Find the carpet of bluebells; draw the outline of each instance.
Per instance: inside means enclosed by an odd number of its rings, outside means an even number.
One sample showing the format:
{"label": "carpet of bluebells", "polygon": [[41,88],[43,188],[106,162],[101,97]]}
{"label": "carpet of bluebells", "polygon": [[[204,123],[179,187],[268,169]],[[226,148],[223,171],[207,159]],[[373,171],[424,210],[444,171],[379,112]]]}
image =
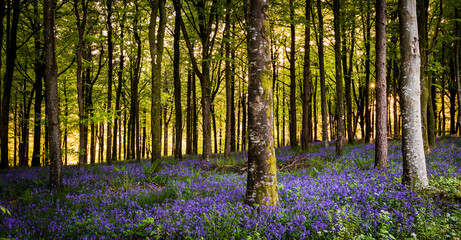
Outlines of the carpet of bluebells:
{"label": "carpet of bluebells", "polygon": [[[0,173],[0,238],[31,239],[244,239],[378,239],[426,238],[461,239],[461,141],[456,138],[439,139],[427,158],[428,174],[432,188],[413,191],[401,185],[402,159],[400,142],[389,142],[389,169],[381,171],[374,169],[374,144],[361,144],[346,146],[344,157],[334,157],[334,146],[325,148],[314,144],[308,153],[286,148],[277,148],[277,159],[279,167],[295,158],[304,160],[303,166],[278,172],[280,205],[273,208],[250,207],[243,204],[247,173],[201,168],[199,156],[186,156],[181,162],[165,157],[163,168],[158,174],[150,170],[150,161],[132,162],[117,162],[114,166],[98,165],[89,165],[79,172],[74,165],[63,167],[63,191],[57,192],[48,190],[48,168],[22,169],[10,169]],[[244,155],[240,151],[227,160],[220,156],[214,156],[215,165],[238,165],[244,163]]]}

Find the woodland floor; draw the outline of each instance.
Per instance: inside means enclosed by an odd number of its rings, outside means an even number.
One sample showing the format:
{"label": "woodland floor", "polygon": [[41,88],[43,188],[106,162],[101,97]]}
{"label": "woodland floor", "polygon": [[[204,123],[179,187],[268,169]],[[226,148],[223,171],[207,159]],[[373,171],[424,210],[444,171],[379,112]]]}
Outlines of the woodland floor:
{"label": "woodland floor", "polygon": [[280,206],[270,209],[251,208],[243,204],[246,180],[246,171],[243,153],[235,153],[229,160],[217,155],[213,158],[214,163],[201,168],[199,156],[186,156],[181,162],[165,157],[163,168],[159,173],[152,173],[149,161],[133,162],[117,162],[114,166],[99,165],[87,165],[84,170],[78,171],[75,166],[64,166],[63,171],[63,189],[60,193],[47,190],[48,168],[10,169],[0,172],[0,204],[7,212],[0,211],[0,238],[33,239],[194,239],[367,239],[379,238],[392,239],[416,238],[421,239],[461,239],[461,141],[457,138],[439,138],[427,159],[428,173],[431,187],[423,190],[411,191],[400,184],[402,159],[400,142],[389,141],[389,169],[382,171],[374,169],[374,144],[346,145],[344,157],[334,157],[334,146],[325,148],[314,144],[307,153],[285,147],[277,149],[277,157]]}

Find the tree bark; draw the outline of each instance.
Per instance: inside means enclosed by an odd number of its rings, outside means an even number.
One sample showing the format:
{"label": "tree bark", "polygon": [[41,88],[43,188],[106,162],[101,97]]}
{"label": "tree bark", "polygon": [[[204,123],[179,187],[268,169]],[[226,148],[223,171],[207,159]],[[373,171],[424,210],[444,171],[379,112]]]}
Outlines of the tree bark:
{"label": "tree bark", "polygon": [[296,43],[295,35],[294,14],[294,10],[293,1],[295,0],[289,0],[290,10],[290,35],[291,39],[290,54],[289,63],[290,61],[290,112],[289,117],[290,122],[289,126],[290,130],[290,146],[293,148],[298,146],[297,138],[297,128],[296,97],[296,69],[295,46],[296,48],[295,41]]}
{"label": "tree bark", "polygon": [[310,49],[310,16],[311,0],[306,0],[305,9],[305,16],[306,20],[305,31],[304,59],[303,78],[303,105],[302,130],[302,134],[301,143],[303,151],[308,151],[309,147],[310,133],[309,127],[310,109]]}
{"label": "tree bark", "polygon": [[107,0],[106,5],[108,14],[107,18],[108,38],[107,40],[108,44],[108,77],[107,108],[107,113],[109,117],[108,122],[107,129],[107,139],[106,156],[106,160],[108,165],[112,165],[112,120],[113,122],[112,113],[112,93],[113,71],[113,46],[112,37],[113,33],[112,18],[112,6],[113,0]]}
{"label": "tree bark", "polygon": [[[149,29],[149,43],[151,59],[152,88],[151,99],[152,103],[151,108],[152,142],[152,157],[151,161],[155,171],[159,171],[161,167],[161,147],[162,127],[161,114],[162,110],[161,103],[161,69],[163,54],[164,35],[166,26],[166,19],[165,0],[150,0],[151,9]],[[159,19],[158,28],[156,22],[158,17]],[[157,26],[157,34],[155,31]]]}
{"label": "tree bark", "polygon": [[193,122],[192,115],[192,111],[193,111],[191,102],[192,94],[192,72],[189,68],[188,72],[187,91],[187,100],[186,125],[186,154],[192,154],[192,138],[193,140],[192,133],[193,135],[192,126],[192,120]]}
{"label": "tree bark", "polygon": [[225,59],[226,57],[225,66],[225,71],[226,93],[226,126],[225,141],[224,154],[225,158],[229,158],[231,150],[231,112],[233,111],[232,106],[232,100],[231,84],[232,86],[231,77],[231,68],[229,59],[230,57],[230,18],[231,4],[231,0],[226,0],[226,6],[225,27],[224,31],[225,51]]}
{"label": "tree bark", "polygon": [[377,0],[376,3],[376,65],[375,63],[376,71],[376,135],[375,158],[375,168],[388,168],[387,153],[387,98],[386,75],[386,0]]}
{"label": "tree bark", "polygon": [[[460,69],[459,71],[460,66],[459,59],[460,39],[460,34],[459,23],[460,22],[456,21],[455,32],[456,36],[455,49],[455,77],[457,85],[458,105],[458,125],[459,133],[461,133],[461,115],[460,111],[461,107],[461,88]],[[455,8],[455,18],[458,19],[459,17],[458,12],[458,8]]]}
{"label": "tree bark", "polygon": [[173,46],[174,50],[173,69],[174,87],[175,109],[175,134],[176,132],[175,140],[176,138],[174,157],[180,160],[182,159],[182,116],[181,93],[181,86],[180,71],[179,67],[180,63],[180,50],[179,46],[180,34],[180,14],[181,8],[180,1],[174,1],[175,17],[174,34],[174,39]]}
{"label": "tree bark", "polygon": [[249,140],[248,163],[248,176],[245,202],[250,205],[256,204],[265,206],[272,205],[278,205],[277,178],[276,160],[273,135],[272,133],[273,113],[273,100],[270,73],[270,57],[268,36],[269,34],[269,21],[267,13],[269,7],[268,1],[262,0],[248,1],[248,13],[247,17],[248,27],[248,33],[247,37],[248,45],[249,77],[248,91],[249,95]]}
{"label": "tree bark", "polygon": [[336,110],[337,128],[336,137],[336,155],[342,155],[344,150],[344,129],[345,129],[344,125],[345,121],[344,116],[343,83],[341,67],[341,38],[340,25],[341,21],[340,16],[340,0],[334,0],[334,4],[333,8],[334,14],[334,19],[335,53],[335,62],[336,84],[336,95],[337,99]]}
{"label": "tree bark", "polygon": [[327,114],[326,93],[325,78],[324,55],[324,48],[323,43],[324,39],[323,34],[324,34],[323,19],[322,11],[321,0],[317,0],[318,15],[319,21],[319,36],[318,45],[319,67],[320,76],[321,94],[321,104],[322,126],[322,141],[324,146],[328,146],[328,121]]}
{"label": "tree bark", "polygon": [[20,10],[20,0],[14,0],[12,4],[12,12],[13,14],[10,31],[8,32],[9,36],[6,46],[6,70],[2,102],[2,113],[0,119],[0,153],[1,151],[0,160],[0,168],[3,169],[7,168],[9,164],[8,159],[8,128],[10,108],[11,90],[13,81],[14,65],[16,60],[17,50],[17,33],[19,20]]}
{"label": "tree bark", "polygon": [[372,136],[372,122],[370,104],[370,74],[371,76],[370,68],[371,56],[370,52],[371,46],[371,26],[370,0],[366,0],[366,17],[364,25],[364,32],[365,40],[364,38],[365,46],[365,76],[364,97],[365,101],[364,105],[365,115],[365,142],[370,144]]}
{"label": "tree bark", "polygon": [[418,30],[419,44],[421,60],[421,113],[423,141],[424,145],[424,149],[426,153],[430,153],[430,148],[428,138],[428,114],[429,92],[430,84],[429,80],[429,76],[425,68],[428,62],[427,55],[428,40],[427,25],[428,10],[429,0],[418,0],[416,4],[417,4],[417,12]]}
{"label": "tree bark", "polygon": [[[126,16],[125,12],[122,17],[122,20],[120,24],[120,50],[121,48],[119,60],[118,79],[118,84],[116,92],[115,109],[115,118],[114,122],[113,135],[114,139],[112,147],[112,161],[116,161],[118,156],[121,161],[122,138],[122,134],[119,130],[119,151],[116,138],[117,140],[117,133],[120,128],[121,130],[121,110],[120,103],[122,91],[123,80],[124,58],[123,50],[124,42],[123,43],[124,35],[124,23]],[[119,154],[117,156],[117,149]]]}
{"label": "tree bark", "polygon": [[[42,83],[45,72],[45,60],[43,48],[41,44],[40,29],[40,24],[38,21],[39,18],[35,18],[38,19],[34,21],[34,28],[38,32],[34,34],[35,54],[35,61],[34,65],[35,79],[34,87],[35,93],[34,116],[34,129],[32,162],[31,163],[32,167],[40,167],[40,158],[41,136],[41,119],[42,113],[41,113],[43,97],[43,88]],[[34,15],[39,17],[38,3],[34,3]]]}
{"label": "tree bark", "polygon": [[77,78],[78,106],[79,112],[79,154],[78,167],[80,171],[87,162],[88,133],[87,118],[88,118],[86,112],[84,98],[86,86],[83,82],[82,75],[82,67],[83,65],[82,58],[84,43],[85,45],[84,39],[87,17],[88,1],[82,1],[82,7],[83,15],[84,16],[80,17],[80,12],[78,6],[80,1],[74,0],[73,5],[77,21],[78,38],[77,53],[77,72],[76,70]]}
{"label": "tree bark", "polygon": [[57,80],[56,46],[55,31],[55,17],[54,0],[44,0],[44,30],[45,52],[46,76],[46,82],[45,87],[47,96],[46,101],[48,102],[46,110],[50,135],[49,139],[50,151],[50,188],[55,189],[60,189],[62,184],[62,176],[61,172],[62,166],[59,121],[59,104]]}
{"label": "tree bark", "polygon": [[399,11],[401,42],[402,70],[402,88],[401,95],[402,99],[403,137],[402,142],[403,164],[403,172],[402,183],[413,188],[418,187],[426,187],[428,183],[425,157],[422,134],[421,121],[420,96],[421,92],[420,83],[420,73],[421,62],[419,52],[418,33],[416,11],[416,0],[400,0],[399,5]]}

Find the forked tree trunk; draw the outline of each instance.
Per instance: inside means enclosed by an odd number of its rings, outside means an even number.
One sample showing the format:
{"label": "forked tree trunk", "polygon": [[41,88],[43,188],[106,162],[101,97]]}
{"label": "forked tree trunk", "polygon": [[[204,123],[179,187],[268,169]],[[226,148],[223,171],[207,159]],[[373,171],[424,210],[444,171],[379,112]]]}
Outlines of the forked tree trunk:
{"label": "forked tree trunk", "polygon": [[266,38],[269,34],[269,20],[267,16],[268,7],[268,1],[262,0],[248,1],[248,13],[247,17],[248,27],[248,33],[247,37],[248,45],[249,77],[248,91],[249,95],[249,140],[248,163],[248,176],[245,202],[250,205],[260,205],[264,206],[273,205],[278,205],[277,178],[276,158],[275,153],[274,141],[272,133],[273,115],[273,99],[270,74],[270,63],[271,59],[269,49],[269,40]]}
{"label": "forked tree trunk", "polygon": [[419,52],[418,33],[416,11],[416,0],[400,0],[399,5],[399,11],[401,42],[402,70],[402,92],[401,90],[402,105],[403,137],[402,142],[403,164],[403,172],[402,183],[413,188],[418,187],[426,187],[428,183],[421,125],[420,98],[421,91],[420,84],[420,70],[421,64]]}

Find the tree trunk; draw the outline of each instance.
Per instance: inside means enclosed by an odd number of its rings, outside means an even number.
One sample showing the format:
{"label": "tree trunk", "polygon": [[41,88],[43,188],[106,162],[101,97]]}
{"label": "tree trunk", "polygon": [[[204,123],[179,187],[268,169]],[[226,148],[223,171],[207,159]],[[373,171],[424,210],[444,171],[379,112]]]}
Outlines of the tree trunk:
{"label": "tree trunk", "polygon": [[193,140],[192,138],[193,145],[192,143],[193,150],[193,154],[196,155],[198,154],[198,133],[197,128],[198,124],[197,109],[197,105],[196,86],[196,80],[195,73],[196,72],[192,71],[192,136]]}
{"label": "tree trunk", "polygon": [[45,86],[48,104],[46,110],[50,135],[49,141],[50,149],[50,154],[49,154],[51,162],[50,169],[50,188],[60,190],[62,183],[62,176],[61,172],[62,166],[59,121],[59,104],[57,80],[56,46],[55,31],[55,17],[54,0],[44,0],[44,30],[45,52],[46,76],[46,82]]}
{"label": "tree trunk", "polygon": [[43,48],[41,44],[40,29],[40,25],[42,25],[38,22],[39,16],[38,3],[34,2],[34,16],[37,16],[33,27],[37,33],[34,34],[35,52],[35,59],[34,66],[35,80],[34,87],[35,93],[34,116],[34,129],[32,162],[31,163],[32,167],[40,167],[40,157],[41,135],[41,114],[43,95],[42,93],[43,89],[42,83],[45,72],[45,60],[44,55]]}
{"label": "tree trunk", "polygon": [[[455,51],[455,77],[457,85],[458,105],[458,123],[459,131],[461,134],[461,88],[460,69],[459,71],[460,66],[459,59],[460,39],[460,34],[459,23],[460,22],[456,21],[455,34],[456,34]],[[458,19],[459,17],[458,12],[458,8],[455,8],[455,18]]]}
{"label": "tree trunk", "polygon": [[426,187],[428,183],[421,125],[420,98],[421,91],[420,84],[420,68],[421,64],[419,52],[417,20],[416,15],[416,0],[400,0],[399,5],[400,32],[401,36],[402,75],[402,97],[403,137],[402,143],[403,163],[403,172],[402,183],[412,188],[419,187]]}
{"label": "tree trunk", "polygon": [[387,153],[387,109],[386,64],[386,4],[385,0],[377,0],[376,3],[376,65],[375,63],[376,71],[376,136],[375,159],[375,168],[388,168]]}
{"label": "tree trunk", "polygon": [[191,102],[192,94],[192,73],[190,69],[188,70],[187,93],[187,99],[186,124],[186,155],[191,154],[192,154],[192,138],[193,140],[192,133],[193,135],[192,128],[192,111],[193,111]]}
{"label": "tree trunk", "polygon": [[29,125],[30,111],[32,103],[34,91],[30,91],[30,95],[28,99],[27,94],[28,96],[27,87],[27,82],[24,77],[23,88],[23,100],[22,107],[23,105],[22,117],[20,120],[21,137],[20,138],[18,155],[19,153],[19,167],[28,167],[29,165],[28,161],[29,151]]}
{"label": "tree trunk", "polygon": [[175,15],[174,38],[173,46],[174,50],[173,69],[174,87],[175,109],[175,131],[176,135],[175,138],[176,140],[174,156],[177,159],[182,160],[182,114],[181,93],[181,89],[180,68],[179,70],[180,64],[180,49],[179,45],[180,35],[180,16],[179,16],[181,8],[179,0],[174,2]]}
{"label": "tree trunk", "polygon": [[112,165],[112,121],[113,121],[112,114],[112,93],[113,71],[113,47],[112,36],[113,32],[112,21],[111,16],[112,18],[112,4],[113,0],[107,0],[106,5],[108,14],[107,18],[108,38],[107,40],[108,44],[108,79],[107,108],[107,113],[109,117],[107,127],[107,135],[106,160],[108,165]]}
{"label": "tree trunk", "polygon": [[352,86],[351,79],[352,79],[353,59],[355,43],[355,19],[349,19],[352,23],[350,41],[349,67],[347,63],[348,55],[347,57],[346,34],[346,30],[345,26],[346,20],[344,20],[340,23],[343,29],[342,50],[342,59],[345,87],[346,112],[346,124],[348,143],[352,144],[354,140],[354,132],[352,116],[353,115],[352,100],[351,95],[352,89],[351,91]]}
{"label": "tree trunk", "polygon": [[141,71],[140,67],[142,50],[139,26],[138,26],[140,15],[139,5],[137,1],[135,3],[135,10],[136,8],[133,24],[133,33],[135,42],[137,47],[135,61],[134,59],[133,74],[131,80],[131,97],[130,116],[129,123],[131,132],[130,133],[130,158],[140,161],[139,151],[139,110],[138,105],[139,97],[139,91],[138,89]]}
{"label": "tree trunk", "polygon": [[246,150],[246,143],[247,135],[246,131],[247,127],[247,108],[246,98],[247,98],[246,94],[243,93],[241,98],[242,104],[242,127],[241,146],[241,150],[244,151]]}
{"label": "tree trunk", "polygon": [[309,137],[310,133],[309,129],[310,109],[310,49],[310,16],[311,0],[306,0],[305,9],[305,16],[306,20],[305,31],[304,61],[303,76],[303,106],[302,129],[302,134],[301,143],[303,151],[308,151],[309,147],[308,142],[309,144]]}
{"label": "tree trunk", "polygon": [[335,62],[336,84],[336,96],[337,100],[336,109],[337,131],[336,136],[336,155],[340,156],[343,154],[344,148],[343,144],[344,138],[344,108],[343,83],[341,67],[341,38],[340,25],[341,21],[340,16],[340,0],[334,0],[334,4],[333,8],[334,14],[334,19],[335,53]]}
{"label": "tree trunk", "polygon": [[82,71],[83,63],[82,58],[84,43],[84,37],[86,25],[88,1],[82,1],[82,7],[83,15],[84,16],[80,17],[80,12],[78,6],[80,1],[74,0],[73,4],[76,17],[77,21],[78,39],[77,52],[77,72],[76,70],[77,78],[78,106],[79,112],[79,154],[78,167],[80,171],[87,162],[87,147],[88,143],[87,134],[88,127],[87,126],[87,115],[86,115],[84,98],[86,86],[83,82],[82,75]]}
{"label": "tree trunk", "polygon": [[[161,69],[163,54],[164,35],[166,26],[166,19],[165,0],[150,0],[151,10],[149,28],[149,42],[151,61],[152,88],[151,99],[152,103],[151,108],[152,142],[152,156],[151,160],[152,166],[156,171],[159,171],[161,167],[161,151],[162,123],[161,118],[162,114],[161,99]],[[174,4],[178,4],[178,2],[174,0]],[[157,24],[157,17],[159,20],[158,27]],[[155,32],[157,27],[157,33]]]}
{"label": "tree trunk", "polygon": [[12,20],[10,31],[8,32],[9,36],[6,46],[6,69],[4,89],[3,91],[2,108],[1,107],[2,113],[0,119],[0,150],[1,154],[0,159],[0,168],[3,169],[7,168],[9,164],[8,159],[8,127],[10,106],[11,90],[13,81],[14,69],[14,65],[16,60],[17,50],[17,34],[20,11],[20,0],[14,0],[12,4],[12,11],[13,15]]}
{"label": "tree trunk", "polygon": [[322,11],[321,0],[317,0],[317,4],[319,21],[319,36],[318,45],[319,67],[320,76],[321,94],[321,104],[322,126],[322,141],[324,146],[328,146],[328,124],[327,111],[326,96],[325,75],[324,58],[323,33],[324,29],[323,24],[323,18]]}
{"label": "tree trunk", "polygon": [[297,120],[296,107],[296,76],[295,69],[296,71],[295,46],[295,34],[294,15],[294,11],[293,0],[289,0],[290,8],[290,33],[291,38],[290,55],[290,60],[289,58],[290,64],[290,112],[289,116],[290,126],[289,124],[290,129],[289,134],[290,132],[290,146],[293,148],[298,146],[297,137],[297,123],[296,118]]}
{"label": "tree trunk", "polygon": [[[235,51],[231,51],[231,59],[232,59],[231,63],[232,69],[230,74],[231,76],[231,94],[230,98],[231,102],[231,120],[230,133],[231,131],[230,138],[230,152],[235,152],[237,148],[236,145],[236,126],[235,105],[235,75],[236,70],[235,65]],[[235,24],[233,21],[233,29],[235,33]]]}
{"label": "tree trunk", "polygon": [[370,4],[370,0],[367,0],[366,3],[367,4],[366,11],[366,19],[363,27],[365,39],[364,38],[365,46],[365,76],[364,97],[365,101],[364,105],[365,115],[365,142],[370,144],[372,136],[372,126],[371,128],[372,122],[370,104],[370,74],[371,76],[370,68],[371,56],[370,52],[371,46],[371,27],[370,20],[371,22]]}
{"label": "tree trunk", "polygon": [[226,57],[225,66],[225,71],[226,93],[226,126],[224,154],[224,158],[229,158],[231,150],[231,112],[233,111],[232,107],[231,76],[231,68],[229,59],[230,55],[230,18],[231,4],[231,0],[226,0],[226,5],[227,11],[226,9],[225,24],[224,34],[225,48],[225,59]]}
{"label": "tree trunk", "polygon": [[123,49],[124,41],[123,43],[124,33],[124,21],[127,14],[123,14],[121,23],[120,24],[120,47],[122,51],[120,51],[119,67],[118,72],[118,84],[116,92],[115,111],[116,116],[115,117],[113,131],[113,135],[114,139],[112,147],[112,161],[116,161],[118,156],[121,161],[121,156],[122,134],[119,130],[119,150],[117,156],[117,134],[119,127],[121,130],[121,111],[120,102],[122,91],[123,79],[124,57],[123,53]]}
{"label": "tree trunk", "polygon": [[269,41],[265,37],[269,35],[269,20],[267,16],[268,7],[268,1],[260,0],[249,1],[247,20],[248,24],[248,33],[247,37],[248,45],[249,79],[248,89],[249,97],[249,134],[248,169],[248,176],[245,202],[250,205],[260,205],[264,206],[273,205],[278,205],[277,178],[276,158],[275,153],[274,140],[272,135],[273,111],[273,99],[271,87]]}
{"label": "tree trunk", "polygon": [[425,68],[428,62],[427,55],[428,38],[427,33],[427,24],[428,10],[429,0],[418,0],[417,3],[417,10],[418,32],[418,36],[421,60],[421,110],[422,130],[424,146],[425,153],[430,153],[430,148],[428,138],[428,114],[429,92],[430,84],[429,80],[429,76]]}

